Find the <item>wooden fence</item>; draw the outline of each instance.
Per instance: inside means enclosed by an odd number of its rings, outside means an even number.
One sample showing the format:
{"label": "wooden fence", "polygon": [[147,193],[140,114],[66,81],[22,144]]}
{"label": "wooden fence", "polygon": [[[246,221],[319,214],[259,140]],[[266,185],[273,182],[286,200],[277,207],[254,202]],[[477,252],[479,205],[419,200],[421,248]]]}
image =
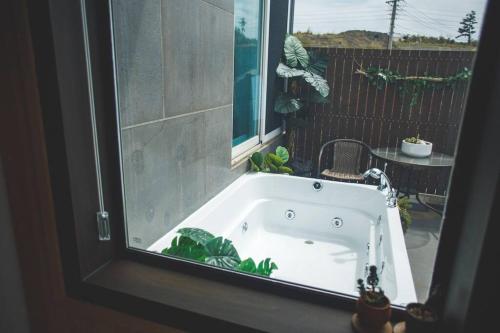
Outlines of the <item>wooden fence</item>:
{"label": "wooden fence", "polygon": [[[369,83],[367,78],[355,73],[356,69],[375,66],[392,70],[404,75],[426,75],[440,77],[448,77],[464,69],[472,67],[474,52],[462,51],[379,50],[367,49],[310,48],[312,50],[329,58],[327,77],[331,90],[328,104],[312,105],[308,111],[308,117],[313,126],[298,130],[295,141],[293,155],[304,160],[313,160],[314,171],[318,167],[316,161],[322,144],[335,138],[347,138],[360,140],[373,147],[400,147],[402,139],[419,134],[421,138],[433,142],[435,151],[453,155],[457,141],[459,127],[466,101],[468,82],[459,82],[453,87],[435,88],[424,91],[418,98],[416,105],[410,106],[411,94],[402,94],[395,85],[388,85],[379,89]],[[449,169],[420,172],[413,179],[413,183],[420,192],[445,194],[449,176]],[[402,172],[399,168],[389,165],[388,171],[396,186],[401,180]],[[331,154],[327,154],[321,167],[331,166]],[[382,161],[376,161],[376,166],[383,167]]]}

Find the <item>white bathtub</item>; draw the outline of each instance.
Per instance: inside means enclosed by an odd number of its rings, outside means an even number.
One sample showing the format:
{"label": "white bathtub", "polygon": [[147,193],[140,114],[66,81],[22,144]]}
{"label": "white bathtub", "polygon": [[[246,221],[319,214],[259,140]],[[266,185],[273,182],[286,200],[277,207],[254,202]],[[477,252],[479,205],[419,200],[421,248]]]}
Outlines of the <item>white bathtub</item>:
{"label": "white bathtub", "polygon": [[197,227],[232,240],[242,259],[251,257],[258,261],[270,257],[279,267],[270,277],[277,279],[327,290],[357,296],[356,279],[365,277],[365,266],[374,264],[379,268],[381,285],[394,304],[401,305],[417,301],[399,216],[398,208],[387,208],[385,196],[373,186],[320,180],[322,187],[318,192],[313,186],[315,179],[257,173],[249,173],[241,177],[181,223],[178,227],[157,240],[148,250],[158,252],[169,246],[178,229],[186,227]]}

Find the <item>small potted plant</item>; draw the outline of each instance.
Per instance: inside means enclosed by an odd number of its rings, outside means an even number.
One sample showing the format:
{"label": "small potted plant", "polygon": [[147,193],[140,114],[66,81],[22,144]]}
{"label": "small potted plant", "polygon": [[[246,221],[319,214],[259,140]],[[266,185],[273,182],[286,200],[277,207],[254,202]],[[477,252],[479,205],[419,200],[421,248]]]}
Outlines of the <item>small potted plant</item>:
{"label": "small potted plant", "polygon": [[[357,318],[353,316],[353,324],[355,328],[362,327],[357,331],[380,331],[384,332],[384,329],[387,325],[392,333],[392,327],[389,322],[391,315],[390,301],[379,286],[378,288],[379,280],[376,266],[369,266],[369,274],[366,280],[367,286],[366,288],[363,279],[358,279],[358,289],[360,296],[357,302]],[[360,326],[357,324],[358,318]]]}
{"label": "small potted plant", "polygon": [[402,142],[401,151],[405,154],[412,157],[419,157],[421,158],[430,156],[432,152],[432,143],[419,138],[418,134],[417,137],[411,137],[405,138]]}
{"label": "small potted plant", "polygon": [[406,307],[406,318],[404,323],[400,323],[395,326],[394,332],[399,333],[432,333],[437,332],[438,324],[437,302],[439,298],[438,289],[435,288],[428,299],[424,304],[420,303],[409,303]]}

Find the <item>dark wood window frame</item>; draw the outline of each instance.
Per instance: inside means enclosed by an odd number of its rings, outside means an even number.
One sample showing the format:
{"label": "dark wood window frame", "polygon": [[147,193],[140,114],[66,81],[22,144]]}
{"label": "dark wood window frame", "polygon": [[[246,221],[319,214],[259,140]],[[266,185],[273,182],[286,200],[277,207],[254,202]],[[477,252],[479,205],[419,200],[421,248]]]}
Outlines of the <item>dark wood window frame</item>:
{"label": "dark wood window frame", "polygon": [[[282,330],[305,331],[312,330],[342,332],[350,331],[350,314],[354,308],[354,299],[321,293],[263,279],[127,249],[125,243],[118,160],[109,23],[107,1],[87,0],[97,116],[103,171],[105,200],[111,213],[112,242],[98,242],[95,215],[98,207],[92,141],[80,8],[79,0],[29,0],[30,22],[45,129],[50,173],[67,293],[74,297],[114,308],[131,314],[185,329],[213,327],[243,330]],[[500,167],[500,155],[488,154],[495,149],[497,128],[500,123],[499,104],[495,91],[500,91],[500,46],[495,43],[500,24],[495,18],[500,15],[500,4],[490,1],[483,28],[483,32],[460,138],[438,254],[433,283],[444,286],[445,301],[443,307],[445,331],[452,327],[459,333],[463,327],[482,250],[481,243],[493,218],[492,211]],[[395,318],[401,318],[402,310],[395,307]],[[477,110],[482,110],[481,117],[477,117]]]}

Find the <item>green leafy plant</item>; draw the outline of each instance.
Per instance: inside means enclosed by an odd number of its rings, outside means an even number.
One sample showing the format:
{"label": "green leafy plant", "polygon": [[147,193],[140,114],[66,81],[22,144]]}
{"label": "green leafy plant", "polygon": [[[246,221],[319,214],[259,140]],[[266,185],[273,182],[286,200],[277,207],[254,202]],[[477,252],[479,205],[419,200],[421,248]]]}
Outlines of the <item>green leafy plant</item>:
{"label": "green leafy plant", "polygon": [[289,152],[285,147],[279,146],[276,149],[275,153],[268,153],[265,155],[259,152],[254,153],[249,159],[251,166],[251,171],[258,172],[276,173],[285,174],[294,174],[293,169],[285,165],[289,160]]}
{"label": "green leafy plant", "polygon": [[[277,95],[274,106],[274,111],[283,115],[288,136],[288,146],[293,153],[295,129],[309,126],[306,112],[304,112],[311,103],[328,103],[327,97],[330,91],[328,83],[324,77],[326,72],[327,64],[327,60],[319,56],[313,52],[308,52],[303,46],[298,38],[292,35],[287,35],[284,42],[283,53],[283,57],[276,70],[277,75],[282,78],[289,80],[286,89]],[[301,89],[301,82],[313,89]]]}
{"label": "green leafy plant", "polygon": [[379,280],[377,273],[377,266],[369,266],[369,274],[366,280],[368,287],[365,286],[363,279],[357,279],[358,289],[360,296],[366,303],[375,307],[383,307],[387,305],[389,301],[385,295],[383,290],[378,286]]}
{"label": "green leafy plant", "polygon": [[251,257],[247,259],[242,261],[236,268],[237,270],[245,272],[250,273],[256,274],[264,276],[271,276],[272,271],[278,268],[276,264],[272,262],[270,258],[263,260],[257,265]]}
{"label": "green leafy plant", "polygon": [[365,76],[371,84],[379,89],[383,89],[388,85],[395,85],[403,96],[410,95],[410,102],[409,104],[410,110],[418,104],[418,100],[425,90],[430,89],[442,89],[446,87],[453,87],[459,82],[468,81],[472,75],[472,71],[466,67],[459,71],[453,75],[446,77],[436,77],[425,74],[422,76],[404,76],[397,72],[388,69],[377,67],[370,67],[366,69],[360,68],[356,70],[355,74],[359,74]]}
{"label": "green leafy plant", "polygon": [[409,137],[404,139],[405,142],[415,144],[419,144],[423,143],[423,140],[420,139],[418,134],[417,137]]}
{"label": "green leafy plant", "polygon": [[313,100],[328,102],[317,97],[318,94],[325,99],[329,94],[329,87],[328,83],[323,77],[326,70],[327,61],[313,53],[308,52],[302,45],[299,39],[292,35],[288,35],[285,40],[284,45],[284,57],[277,67],[276,72],[278,76],[282,78],[291,79],[289,91],[281,93],[277,98],[275,102],[275,111],[282,114],[287,114],[294,113],[302,109],[308,103],[313,101],[311,98],[301,95],[298,89],[298,80],[302,80],[315,89],[312,95],[316,95]]}
{"label": "green leafy plant", "polygon": [[408,229],[412,222],[412,218],[409,212],[409,210],[412,206],[410,200],[406,197],[402,197],[404,198],[399,198],[397,204],[399,211],[402,227],[404,233],[406,233]]}
{"label": "green leafy plant", "polygon": [[239,255],[231,240],[225,239],[222,237],[216,237],[210,233],[202,229],[196,228],[183,228],[176,231],[179,235],[172,240],[171,246],[164,249],[161,253],[164,255],[171,255],[193,260],[218,267],[232,269],[244,272],[266,276],[270,276],[274,270],[278,269],[277,265],[268,257],[257,264],[252,258],[241,260]]}

